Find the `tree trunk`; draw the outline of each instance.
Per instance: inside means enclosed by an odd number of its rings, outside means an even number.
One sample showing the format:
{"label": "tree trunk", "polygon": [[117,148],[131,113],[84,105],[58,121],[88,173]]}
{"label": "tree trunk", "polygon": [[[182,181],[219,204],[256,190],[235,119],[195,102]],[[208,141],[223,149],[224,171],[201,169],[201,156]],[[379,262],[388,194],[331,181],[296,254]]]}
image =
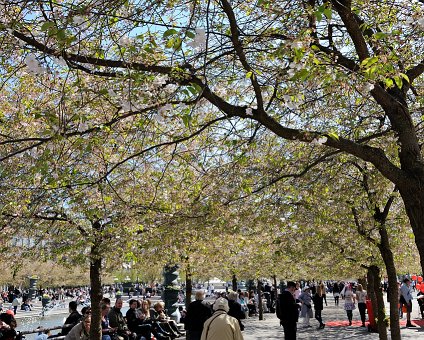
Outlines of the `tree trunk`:
{"label": "tree trunk", "polygon": [[275,273],[273,276],[274,292],[274,298],[276,302],[278,299],[278,294],[277,279]]}
{"label": "tree trunk", "polygon": [[[379,244],[380,252],[384,261],[388,277],[388,282],[389,284],[388,291],[390,307],[390,322],[391,340],[401,340],[401,335],[399,322],[398,303],[398,292],[397,275],[392,251],[391,250],[387,230],[384,225],[380,225],[379,231],[381,240],[381,243]],[[377,282],[380,284],[380,281]]]}
{"label": "tree trunk", "polygon": [[237,278],[235,274],[233,274],[232,277],[232,290],[235,292],[237,292]]}
{"label": "tree trunk", "polygon": [[379,335],[379,340],[388,340],[387,332],[387,328],[384,320],[385,316],[384,301],[381,289],[380,288],[380,269],[376,266],[372,266],[368,268],[367,276],[368,280],[368,290],[370,293],[374,315],[377,320],[377,327]]}
{"label": "tree trunk", "polygon": [[[407,188],[399,187],[399,191],[402,197],[405,207],[406,212],[408,216],[415,238],[415,242],[417,246],[420,257],[420,261],[422,270],[424,273],[424,192],[421,187],[421,182],[414,186],[415,181],[411,181],[411,185]],[[424,176],[420,176],[421,178]]]}
{"label": "tree trunk", "polygon": [[186,310],[191,302],[192,292],[192,277],[191,270],[189,264],[187,264],[186,273],[186,297],[185,302]]}
{"label": "tree trunk", "polygon": [[102,336],[101,329],[101,318],[100,303],[103,297],[102,292],[101,273],[102,261],[99,248],[101,244],[100,242],[96,242],[91,246],[90,267],[90,277],[91,289],[90,293],[91,301],[91,310],[92,314],[91,317],[90,340],[101,340]]}
{"label": "tree trunk", "polygon": [[258,298],[258,304],[259,320],[263,320],[264,319],[263,314],[262,294],[262,283],[259,279],[258,281],[258,286],[257,290]]}

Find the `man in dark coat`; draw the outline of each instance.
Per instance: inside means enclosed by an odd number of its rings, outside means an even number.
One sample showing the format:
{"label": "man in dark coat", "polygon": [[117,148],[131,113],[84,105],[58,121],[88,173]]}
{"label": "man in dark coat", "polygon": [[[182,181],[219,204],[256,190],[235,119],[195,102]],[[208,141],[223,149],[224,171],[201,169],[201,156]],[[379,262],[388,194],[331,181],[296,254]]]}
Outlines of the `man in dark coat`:
{"label": "man in dark coat", "polygon": [[293,295],[295,291],[296,287],[295,282],[290,281],[287,283],[287,287],[279,296],[277,302],[277,316],[280,320],[280,324],[283,326],[286,340],[296,340],[297,323],[299,314],[299,305],[297,304]]}
{"label": "man in dark coat", "polygon": [[245,313],[243,312],[241,304],[237,301],[239,295],[235,292],[230,292],[227,297],[228,299],[229,308],[228,315],[229,315],[237,319],[239,323],[240,329],[242,331],[244,330],[244,326],[241,321],[241,319],[245,319],[246,317]]}
{"label": "man in dark coat", "polygon": [[78,305],[76,301],[70,301],[69,304],[69,310],[70,314],[65,321],[64,325],[62,328],[61,335],[67,335],[73,327],[81,321],[82,317],[82,315],[77,311],[77,307]]}
{"label": "man in dark coat", "polygon": [[109,321],[109,326],[113,328],[117,328],[117,332],[119,336],[123,338],[124,340],[135,339],[136,335],[129,330],[125,319],[121,311],[122,305],[123,307],[123,302],[122,298],[117,298],[114,306],[110,311],[108,315]]}
{"label": "man in dark coat", "polygon": [[213,312],[211,307],[204,302],[204,291],[197,291],[195,295],[195,301],[191,302],[188,307],[185,320],[186,338],[188,340],[200,340],[203,329],[203,325],[206,320],[212,316]]}

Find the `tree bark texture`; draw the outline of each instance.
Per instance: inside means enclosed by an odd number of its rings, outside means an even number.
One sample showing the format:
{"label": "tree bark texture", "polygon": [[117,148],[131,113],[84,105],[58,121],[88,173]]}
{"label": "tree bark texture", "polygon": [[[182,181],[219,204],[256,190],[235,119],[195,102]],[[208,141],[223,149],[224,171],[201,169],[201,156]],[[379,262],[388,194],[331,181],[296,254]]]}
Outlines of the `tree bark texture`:
{"label": "tree bark texture", "polygon": [[[399,191],[403,199],[405,207],[414,235],[420,258],[421,267],[424,273],[424,176],[420,176],[421,180],[414,180],[415,175],[411,174],[411,182],[406,188],[402,187],[399,187]],[[419,172],[424,171],[424,164],[423,169]]]}
{"label": "tree bark texture", "polygon": [[387,329],[386,325],[384,321],[385,317],[384,301],[382,291],[380,285],[380,268],[376,266],[370,266],[367,273],[368,285],[368,289],[371,298],[374,317],[377,319],[377,328],[379,335],[379,340],[388,340]]}
{"label": "tree bark texture", "polygon": [[237,292],[237,279],[236,274],[233,274],[232,277],[232,290],[235,292]]}
{"label": "tree bark texture", "polygon": [[257,290],[258,298],[258,306],[259,320],[263,320],[264,319],[263,314],[262,294],[262,283],[259,279],[258,281],[258,286]]}
{"label": "tree bark texture", "polygon": [[[384,225],[381,225],[379,230],[381,241],[379,245],[380,251],[384,261],[388,277],[388,292],[390,307],[390,331],[392,340],[401,340],[401,335],[399,322],[398,305],[398,292],[397,275],[394,260],[393,254],[391,250],[387,230]],[[377,281],[380,283],[380,280]]]}
{"label": "tree bark texture", "polygon": [[91,290],[90,294],[91,302],[91,310],[92,314],[91,317],[90,340],[101,340],[102,336],[101,329],[101,318],[100,303],[103,296],[102,292],[101,273],[102,261],[99,248],[101,244],[100,242],[96,242],[91,246],[90,269],[90,274]]}
{"label": "tree bark texture", "polygon": [[191,302],[192,292],[192,279],[191,270],[189,265],[187,265],[186,274],[186,298],[185,302],[186,310]]}

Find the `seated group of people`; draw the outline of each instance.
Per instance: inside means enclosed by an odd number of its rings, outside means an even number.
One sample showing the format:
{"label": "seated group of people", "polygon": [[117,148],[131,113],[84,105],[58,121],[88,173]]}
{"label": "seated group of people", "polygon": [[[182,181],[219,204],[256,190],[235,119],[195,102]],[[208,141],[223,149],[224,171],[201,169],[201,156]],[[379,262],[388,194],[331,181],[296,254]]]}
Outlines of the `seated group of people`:
{"label": "seated group of people", "polygon": [[126,314],[126,319],[129,330],[133,333],[146,337],[149,340],[152,333],[157,339],[174,339],[184,334],[178,328],[176,322],[166,315],[165,306],[164,301],[158,301],[152,307],[150,300],[148,299],[140,301],[132,298],[129,302],[130,307]]}
{"label": "seated group of people", "polygon": [[[102,340],[122,340],[151,339],[152,335],[158,340],[172,340],[184,334],[180,332],[174,320],[171,320],[166,314],[164,308],[164,303],[160,301],[151,306],[151,302],[147,300],[140,301],[133,299],[129,301],[129,309],[124,317],[121,311],[124,301],[120,298],[116,299],[115,305],[111,307],[110,299],[104,298],[100,304],[101,314]],[[91,309],[85,306],[82,311],[82,316],[77,310],[77,303],[71,300],[69,307],[71,313],[66,320],[64,326],[60,335],[66,335],[65,340],[88,340],[89,336],[91,321]]]}
{"label": "seated group of people", "polygon": [[0,339],[3,340],[18,339],[17,335],[18,335],[16,331],[17,324],[15,319],[12,310],[8,310],[4,313],[0,313]]}

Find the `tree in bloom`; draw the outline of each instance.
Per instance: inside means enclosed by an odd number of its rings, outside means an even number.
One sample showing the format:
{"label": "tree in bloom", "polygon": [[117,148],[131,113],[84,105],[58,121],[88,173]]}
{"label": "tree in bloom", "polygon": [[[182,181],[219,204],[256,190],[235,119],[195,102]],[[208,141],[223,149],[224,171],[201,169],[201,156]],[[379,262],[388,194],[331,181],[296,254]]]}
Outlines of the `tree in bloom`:
{"label": "tree in bloom", "polygon": [[[94,135],[100,140],[120,140],[114,133],[119,130],[121,136],[134,136],[133,141],[148,140],[150,144],[142,149],[138,143],[126,149],[128,153],[105,170],[106,179],[124,164],[130,164],[150,147],[156,150],[172,145],[183,148],[187,140],[212,131],[222,132],[209,140],[213,145],[223,141],[222,135],[229,134],[236,140],[254,141],[273,134],[280,139],[282,159],[288,158],[294,145],[303,144],[303,152],[297,152],[299,168],[295,176],[311,171],[323,160],[340,155],[347,154],[370,164],[398,188],[413,230],[421,261],[424,266],[424,192],[421,188],[424,178],[424,164],[421,151],[422,137],[421,120],[423,59],[422,1],[365,1],[343,0],[319,1],[235,1],[221,0],[214,2],[146,1],[142,4],[130,1],[95,1],[63,1],[57,2],[5,2],[2,7],[1,28],[4,32],[2,68],[3,88],[20,105],[10,106],[1,135],[1,143],[8,146],[1,157],[5,161],[58,139],[89,139]],[[258,190],[266,185],[262,176],[252,177],[249,181],[238,184]],[[28,93],[16,91],[17,87],[29,79],[35,80],[31,101]],[[25,117],[30,124],[19,131],[29,132],[26,139],[16,137],[18,118]],[[266,177],[267,183],[275,183],[290,175],[281,170]],[[239,162],[248,162],[248,153],[241,153]],[[54,171],[45,171],[50,178]],[[117,96],[108,95],[111,89]]]}

